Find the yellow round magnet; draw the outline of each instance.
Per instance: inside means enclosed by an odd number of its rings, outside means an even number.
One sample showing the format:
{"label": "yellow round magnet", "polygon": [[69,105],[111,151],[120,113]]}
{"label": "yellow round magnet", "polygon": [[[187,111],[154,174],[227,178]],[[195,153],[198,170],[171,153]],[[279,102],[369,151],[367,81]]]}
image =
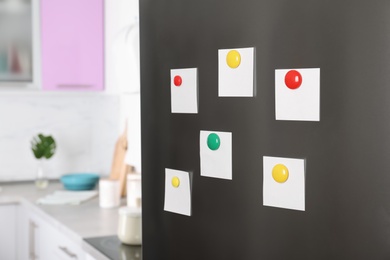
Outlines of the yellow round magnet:
{"label": "yellow round magnet", "polygon": [[287,181],[289,177],[289,171],[287,167],[285,165],[281,164],[278,164],[274,166],[272,170],[272,176],[275,181],[279,183],[283,183]]}
{"label": "yellow round magnet", "polygon": [[178,188],[180,185],[180,179],[179,178],[175,176],[175,177],[172,178],[171,181],[173,187]]}
{"label": "yellow round magnet", "polygon": [[229,51],[226,57],[226,61],[229,67],[235,69],[233,68],[237,68],[240,65],[241,61],[241,56],[239,52],[235,50],[230,50],[232,51]]}

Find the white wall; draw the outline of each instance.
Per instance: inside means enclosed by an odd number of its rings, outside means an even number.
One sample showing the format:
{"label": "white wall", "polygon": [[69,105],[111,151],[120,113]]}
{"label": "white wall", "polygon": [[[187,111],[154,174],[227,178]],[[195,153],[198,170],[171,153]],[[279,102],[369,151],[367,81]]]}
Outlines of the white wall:
{"label": "white wall", "polygon": [[30,142],[32,137],[40,133],[52,135],[56,139],[58,148],[54,157],[45,162],[45,171],[50,178],[56,178],[67,172],[96,172],[106,176],[110,171],[114,143],[117,136],[119,116],[119,97],[114,95],[79,94],[57,93],[0,93],[0,181],[35,179],[36,169],[36,160],[32,154]]}
{"label": "white wall", "polygon": [[105,8],[106,25],[105,29],[106,41],[105,39],[106,53],[106,85],[111,86],[110,91],[120,93],[120,112],[121,131],[123,131],[126,120],[128,121],[128,138],[129,146],[126,158],[127,163],[136,167],[137,171],[141,171],[141,145],[140,112],[140,80],[139,57],[139,15],[138,0],[115,0],[111,1],[106,1]]}

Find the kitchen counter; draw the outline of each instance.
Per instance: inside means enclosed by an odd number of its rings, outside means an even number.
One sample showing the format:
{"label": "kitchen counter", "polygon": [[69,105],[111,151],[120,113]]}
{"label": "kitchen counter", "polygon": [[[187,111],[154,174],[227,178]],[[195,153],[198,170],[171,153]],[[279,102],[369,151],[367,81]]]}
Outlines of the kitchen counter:
{"label": "kitchen counter", "polygon": [[[103,209],[99,207],[99,203],[98,196],[79,205],[42,205],[35,203],[38,199],[52,193],[57,190],[63,190],[62,184],[57,181],[51,181],[48,187],[44,190],[40,190],[36,188],[33,182],[19,183],[0,183],[1,190],[0,193],[0,204],[19,204],[38,215],[48,223],[62,233],[79,245],[88,253],[95,258],[99,260],[105,260],[109,259],[88,243],[83,239],[98,237],[116,235],[118,222],[118,208],[110,209]],[[120,203],[125,206],[125,199]]]}

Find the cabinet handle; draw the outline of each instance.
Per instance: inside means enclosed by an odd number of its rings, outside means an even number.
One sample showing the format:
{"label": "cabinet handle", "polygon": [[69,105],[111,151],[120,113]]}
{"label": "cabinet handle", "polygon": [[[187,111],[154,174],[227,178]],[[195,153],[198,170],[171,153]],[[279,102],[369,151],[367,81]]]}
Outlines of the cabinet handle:
{"label": "cabinet handle", "polygon": [[61,250],[71,258],[73,258],[78,259],[77,255],[71,252],[68,248],[59,246],[60,251]]}
{"label": "cabinet handle", "polygon": [[38,227],[36,223],[30,220],[29,225],[29,259],[32,260],[37,260],[38,258],[38,256],[35,251],[35,243],[36,245],[35,236],[36,230]]}
{"label": "cabinet handle", "polygon": [[88,88],[92,87],[92,85],[82,84],[58,84],[57,87],[60,88]]}

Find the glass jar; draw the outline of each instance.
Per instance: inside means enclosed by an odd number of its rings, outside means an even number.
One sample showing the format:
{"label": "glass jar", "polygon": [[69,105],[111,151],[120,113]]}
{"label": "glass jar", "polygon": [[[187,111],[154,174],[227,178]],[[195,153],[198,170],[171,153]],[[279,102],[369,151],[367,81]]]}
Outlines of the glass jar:
{"label": "glass jar", "polygon": [[141,208],[129,207],[123,207],[119,209],[119,215],[118,232],[117,234],[120,241],[125,244],[132,245],[142,245],[142,217]]}

